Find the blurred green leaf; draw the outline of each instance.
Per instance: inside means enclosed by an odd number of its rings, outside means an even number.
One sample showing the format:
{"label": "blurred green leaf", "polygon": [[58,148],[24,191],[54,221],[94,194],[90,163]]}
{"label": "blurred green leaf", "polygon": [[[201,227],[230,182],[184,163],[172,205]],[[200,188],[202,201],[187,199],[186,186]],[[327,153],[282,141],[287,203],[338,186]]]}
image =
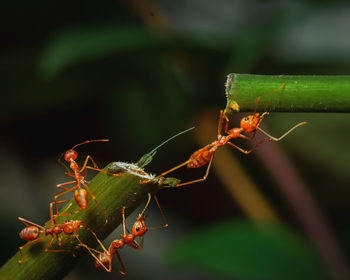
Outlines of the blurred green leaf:
{"label": "blurred green leaf", "polygon": [[48,44],[39,63],[39,73],[44,77],[51,78],[57,75],[67,67],[73,64],[85,61],[89,61],[107,56],[111,54],[123,51],[140,50],[144,50],[145,48],[157,46],[161,40],[143,28],[130,26],[113,26],[87,27],[85,26],[80,28],[70,29],[55,36]]}
{"label": "blurred green leaf", "polygon": [[191,33],[179,34],[169,32],[169,34],[161,34],[149,32],[146,28],[135,26],[115,26],[101,25],[97,26],[68,27],[67,30],[62,31],[52,37],[49,41],[38,64],[39,71],[39,75],[45,78],[52,78],[56,76],[66,68],[72,65],[105,57],[109,55],[122,52],[139,51],[143,52],[148,49],[177,47],[184,48],[189,48],[193,47],[200,49],[221,51],[225,42],[219,41],[209,40],[203,36]]}
{"label": "blurred green leaf", "polygon": [[294,232],[287,228],[279,224],[271,223],[257,223],[241,221],[242,222],[228,222],[211,226],[198,232],[192,234],[177,242],[172,248],[169,255],[170,260],[173,264],[196,266],[202,269],[208,270],[220,275],[241,279],[309,279],[327,279],[326,274],[322,264],[309,244],[302,238]]}

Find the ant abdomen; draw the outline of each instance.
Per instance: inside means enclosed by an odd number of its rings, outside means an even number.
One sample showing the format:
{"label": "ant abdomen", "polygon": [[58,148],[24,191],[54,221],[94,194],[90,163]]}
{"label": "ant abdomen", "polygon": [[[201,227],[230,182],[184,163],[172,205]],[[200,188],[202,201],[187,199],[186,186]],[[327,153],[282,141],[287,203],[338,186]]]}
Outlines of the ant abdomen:
{"label": "ant abdomen", "polygon": [[40,230],[35,226],[28,226],[21,230],[21,232],[19,234],[20,238],[27,241],[31,241],[36,239],[38,238],[40,234]]}
{"label": "ant abdomen", "polygon": [[88,208],[89,200],[88,194],[86,190],[81,188],[78,188],[74,193],[74,195],[76,202],[80,209],[85,210]]}
{"label": "ant abdomen", "polygon": [[188,168],[197,168],[206,165],[211,159],[213,154],[214,153],[206,148],[205,148],[197,151],[192,154],[187,165]]}

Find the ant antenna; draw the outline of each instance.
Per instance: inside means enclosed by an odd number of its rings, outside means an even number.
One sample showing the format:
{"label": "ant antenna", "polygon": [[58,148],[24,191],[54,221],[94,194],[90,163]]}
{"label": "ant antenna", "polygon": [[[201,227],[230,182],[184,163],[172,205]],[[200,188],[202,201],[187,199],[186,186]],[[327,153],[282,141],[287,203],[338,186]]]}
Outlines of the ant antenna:
{"label": "ant antenna", "polygon": [[143,156],[142,157],[136,164],[137,165],[142,168],[149,164],[153,158],[153,157],[156,153],[158,149],[173,139],[189,131],[194,129],[196,127],[192,127],[190,128],[185,130],[181,132],[174,135],[166,140],[156,147],[151,151]]}
{"label": "ant antenna", "polygon": [[[72,147],[71,150],[73,150],[77,147],[88,143],[95,142],[107,142],[110,140],[108,139],[99,139],[95,140],[88,140],[78,144]],[[67,152],[63,152],[58,159],[59,164],[60,164],[66,169],[69,174],[70,170],[62,160],[61,160],[64,155]]]}
{"label": "ant antenna", "polygon": [[95,140],[88,140],[83,142],[76,145],[71,148],[73,150],[77,147],[88,143],[95,142],[107,142],[110,140],[108,139],[99,139]]}
{"label": "ant antenna", "polygon": [[[263,95],[263,98],[264,97],[276,92],[285,86],[286,86],[286,82],[284,83],[278,88],[270,92]],[[257,107],[261,97],[262,97],[262,96],[259,96],[256,101],[255,107],[254,110],[254,114],[256,113]]]}
{"label": "ant antenna", "polygon": [[144,216],[144,212],[145,212],[150,202],[151,198],[151,194],[149,192],[148,195],[148,200],[143,210],[139,215],[139,217],[140,217]]}
{"label": "ant antenna", "polygon": [[66,152],[63,152],[58,159],[59,164],[60,164],[66,169],[69,174],[70,170],[66,165],[67,164],[63,164],[65,163],[61,160],[63,156],[65,153]]}
{"label": "ant antenna", "polygon": [[163,228],[168,227],[168,223],[163,211],[161,207],[160,206],[158,199],[155,194],[153,197],[157,204],[161,214],[164,221],[164,225],[150,228],[147,229],[150,230],[155,230]]}
{"label": "ant antenna", "polygon": [[281,136],[278,138],[272,136],[259,127],[256,128],[260,131],[272,140],[275,141],[280,141],[282,139],[291,132],[298,127],[304,125],[308,123],[304,121],[305,122],[302,122],[296,125],[290,129]]}

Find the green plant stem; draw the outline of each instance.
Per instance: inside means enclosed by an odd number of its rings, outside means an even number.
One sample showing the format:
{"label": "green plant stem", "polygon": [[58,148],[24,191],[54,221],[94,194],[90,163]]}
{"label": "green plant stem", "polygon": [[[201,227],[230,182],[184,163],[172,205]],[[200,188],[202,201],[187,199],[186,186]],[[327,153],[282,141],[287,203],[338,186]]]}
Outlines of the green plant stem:
{"label": "green plant stem", "polygon": [[[277,75],[262,75],[240,74],[233,73],[228,75],[226,85],[227,104],[226,109],[228,113],[235,111],[249,112],[254,111],[257,98],[261,96],[257,110],[271,112],[350,112],[350,76],[299,76]],[[285,86],[281,87],[285,82]]]}
{"label": "green plant stem", "polygon": [[[67,216],[60,217],[61,223],[65,220],[81,220],[90,228],[95,231],[102,241],[122,222],[122,207],[125,206],[127,215],[134,211],[147,197],[147,193],[156,193],[160,187],[154,184],[139,184],[140,177],[125,172],[119,177],[109,175],[99,172],[89,184],[90,188],[93,193],[108,217],[108,224],[105,224],[105,218],[97,207],[95,202],[90,198],[89,206],[87,210],[83,211]],[[23,251],[24,258],[22,264],[17,263],[21,258],[19,252],[8,261],[0,270],[0,279],[16,280],[53,279],[62,279],[76,264],[82,255],[88,254],[86,249],[82,248],[76,250],[77,240],[73,238],[61,247],[58,247],[55,240],[51,249],[61,249],[74,250],[77,257],[75,257],[70,253],[63,252],[57,253],[45,253],[44,249],[51,236],[47,236],[42,241],[24,248]],[[82,227],[77,233],[82,241],[90,246],[94,247],[96,243],[91,233]],[[73,198],[72,205],[67,212],[75,212],[78,208]],[[22,217],[30,220],[35,223],[38,222],[28,217]],[[110,163],[105,170],[112,165]],[[94,263],[91,258],[91,265]]]}

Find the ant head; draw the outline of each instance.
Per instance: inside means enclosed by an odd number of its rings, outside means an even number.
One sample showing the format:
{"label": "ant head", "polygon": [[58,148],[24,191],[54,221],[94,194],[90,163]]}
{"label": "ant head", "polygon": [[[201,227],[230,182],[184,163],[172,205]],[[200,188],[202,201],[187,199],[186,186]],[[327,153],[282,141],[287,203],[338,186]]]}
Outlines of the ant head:
{"label": "ant head", "polygon": [[145,219],[144,215],[143,215],[139,217],[134,224],[132,230],[133,235],[136,236],[143,236],[147,231],[148,230],[145,224]]}
{"label": "ant head", "polygon": [[260,122],[258,121],[260,120],[259,115],[261,114],[257,113],[253,114],[255,115],[250,115],[243,118],[242,118],[240,123],[241,127],[244,131],[244,132],[249,133],[253,132],[258,126]]}
{"label": "ant head", "polygon": [[72,149],[68,150],[64,153],[64,159],[68,162],[72,160],[75,160],[77,157],[78,156],[76,151]]}

